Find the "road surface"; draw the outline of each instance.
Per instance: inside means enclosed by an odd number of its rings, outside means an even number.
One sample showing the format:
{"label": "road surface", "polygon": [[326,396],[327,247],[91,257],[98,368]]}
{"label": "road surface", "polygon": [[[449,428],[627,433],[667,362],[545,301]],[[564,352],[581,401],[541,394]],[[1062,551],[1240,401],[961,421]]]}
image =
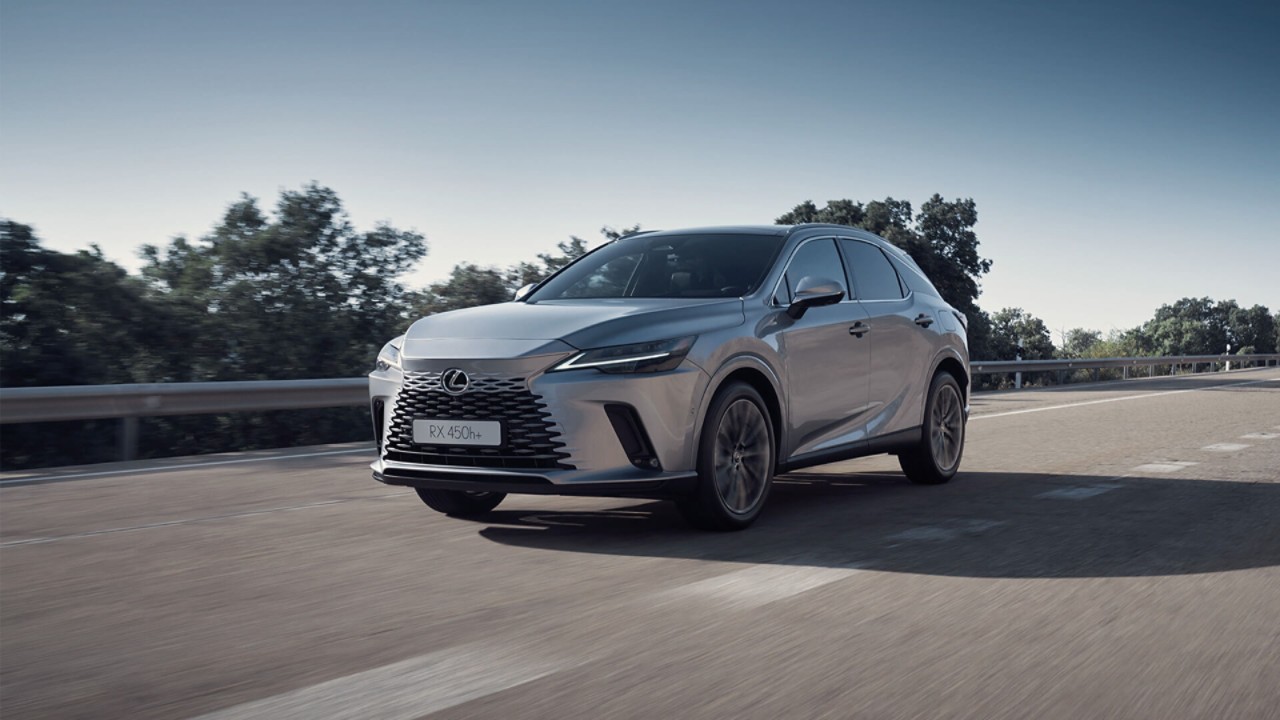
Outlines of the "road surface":
{"label": "road surface", "polygon": [[1280,703],[1280,371],[1271,369],[976,396],[962,473],[945,487],[912,487],[889,457],[866,458],[781,477],[761,521],[743,534],[706,534],[687,529],[668,504],[647,501],[513,496],[483,521],[451,519],[428,511],[411,492],[380,486],[368,474],[369,449],[346,445],[0,475],[0,713],[5,718],[769,718],[1277,718]]}

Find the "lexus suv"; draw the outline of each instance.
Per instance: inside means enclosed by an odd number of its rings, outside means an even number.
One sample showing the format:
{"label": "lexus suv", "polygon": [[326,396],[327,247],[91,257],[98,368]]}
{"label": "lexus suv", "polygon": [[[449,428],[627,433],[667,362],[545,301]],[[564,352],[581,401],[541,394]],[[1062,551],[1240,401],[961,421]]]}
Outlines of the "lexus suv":
{"label": "lexus suv", "polygon": [[737,530],[754,522],[766,502],[775,473],[871,454],[895,453],[908,479],[919,484],[944,483],[957,473],[968,413],[969,373],[965,317],[945,302],[912,258],[875,235],[845,226],[808,224],[792,226],[726,227],[636,233],[602,245],[540,282],[519,290],[514,301],[442,313],[420,319],[381,350],[369,383],[378,458],[371,466],[376,480],[414,488],[428,507],[453,516],[474,516],[493,510],[509,493],[642,497],[674,500],[690,523],[706,529]]}

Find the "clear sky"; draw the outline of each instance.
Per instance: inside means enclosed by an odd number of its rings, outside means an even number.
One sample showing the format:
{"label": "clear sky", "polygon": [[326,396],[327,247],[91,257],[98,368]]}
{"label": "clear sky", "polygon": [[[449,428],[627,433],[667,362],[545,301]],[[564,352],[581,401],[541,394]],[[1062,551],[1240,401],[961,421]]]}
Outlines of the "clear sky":
{"label": "clear sky", "polygon": [[1074,2],[495,2],[77,2],[5,0],[0,7],[0,215],[34,226],[48,247],[69,251],[97,242],[113,260],[136,270],[138,245],[203,235],[242,191],[273,205],[278,192],[313,180],[337,190],[358,227],[384,220],[425,233],[432,248],[410,284],[441,278],[459,261],[504,265],[530,258],[574,234],[596,241],[601,225],[665,227],[769,222],[803,200],[900,198],[918,204],[934,193],[977,201],[982,255],[996,261],[979,302],[987,310],[1020,305],[1058,330],[1079,326],[1107,330],[1138,325],[1162,303],[1203,295],[1280,307],[1280,2]]}

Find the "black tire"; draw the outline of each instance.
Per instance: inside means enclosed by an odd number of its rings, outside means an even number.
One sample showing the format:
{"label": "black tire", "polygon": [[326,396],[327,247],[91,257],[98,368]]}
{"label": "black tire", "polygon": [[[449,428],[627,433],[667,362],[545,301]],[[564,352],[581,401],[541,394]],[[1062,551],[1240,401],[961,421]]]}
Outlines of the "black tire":
{"label": "black tire", "polygon": [[507,495],[503,492],[481,492],[446,490],[417,488],[416,492],[425,504],[436,511],[455,517],[472,517],[484,514],[496,508]]}
{"label": "black tire", "polygon": [[681,513],[691,525],[705,530],[728,531],[744,529],[755,521],[769,496],[775,467],[776,449],[773,427],[767,407],[759,393],[747,383],[735,382],[720,388],[711,404],[700,436],[697,463],[699,479],[694,495],[677,502]]}
{"label": "black tire", "polygon": [[916,447],[899,455],[899,462],[903,471],[912,483],[924,485],[935,485],[948,482],[957,472],[963,451],[965,432],[965,425],[963,393],[954,376],[944,371],[939,371],[932,380],[927,398],[922,426],[922,439]]}

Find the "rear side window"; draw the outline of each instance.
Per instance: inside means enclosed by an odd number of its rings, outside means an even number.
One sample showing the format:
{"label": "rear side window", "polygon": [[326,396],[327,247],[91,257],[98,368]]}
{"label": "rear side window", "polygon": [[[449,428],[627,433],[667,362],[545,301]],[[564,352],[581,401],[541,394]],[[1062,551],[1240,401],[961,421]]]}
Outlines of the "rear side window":
{"label": "rear side window", "polygon": [[888,259],[880,249],[868,243],[849,239],[841,239],[841,245],[848,263],[849,278],[854,290],[854,296],[860,300],[866,301],[902,299],[905,295],[898,274]]}
{"label": "rear side window", "polygon": [[840,257],[833,240],[829,239],[821,239],[807,242],[796,252],[787,268],[782,286],[778,290],[776,298],[780,304],[788,304],[794,300],[794,294],[797,283],[806,276],[829,280],[840,286],[848,294],[844,279],[844,274]]}
{"label": "rear side window", "polygon": [[940,295],[916,263],[908,257],[890,257],[899,273],[899,277],[907,291],[919,293],[941,299]]}

